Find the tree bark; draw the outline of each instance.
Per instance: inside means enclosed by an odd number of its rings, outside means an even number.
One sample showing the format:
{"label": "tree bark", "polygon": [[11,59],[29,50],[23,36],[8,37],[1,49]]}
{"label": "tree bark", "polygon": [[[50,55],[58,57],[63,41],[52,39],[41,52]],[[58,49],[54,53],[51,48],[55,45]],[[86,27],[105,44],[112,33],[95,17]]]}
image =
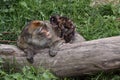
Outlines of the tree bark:
{"label": "tree bark", "polygon": [[[60,47],[60,49],[55,57],[50,57],[48,53],[48,49],[46,49],[39,51],[38,52],[35,56],[34,58],[35,62],[32,65],[36,67],[39,67],[40,65],[46,68],[46,69],[50,69],[52,72],[58,76],[62,77],[79,76],[77,75],[90,74],[96,72],[103,71],[114,70],[120,68],[120,36],[118,36],[114,37],[106,38],[95,40],[83,42],[78,42],[71,44],[65,44]],[[15,57],[17,62],[21,65],[23,66],[26,65],[30,65],[27,61],[25,57],[24,55],[23,57],[24,52],[20,50],[15,46],[11,45],[7,45],[1,44],[0,47],[0,53],[1,57],[5,59],[9,59],[10,62],[13,62],[14,58],[12,57]]]}

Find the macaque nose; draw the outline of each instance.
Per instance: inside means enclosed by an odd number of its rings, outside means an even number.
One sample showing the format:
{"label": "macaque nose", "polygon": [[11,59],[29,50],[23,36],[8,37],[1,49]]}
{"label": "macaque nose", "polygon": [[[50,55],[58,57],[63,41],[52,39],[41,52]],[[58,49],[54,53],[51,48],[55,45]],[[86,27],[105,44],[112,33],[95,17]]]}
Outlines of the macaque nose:
{"label": "macaque nose", "polygon": [[49,40],[52,36],[50,33],[51,32],[46,32],[46,36]]}

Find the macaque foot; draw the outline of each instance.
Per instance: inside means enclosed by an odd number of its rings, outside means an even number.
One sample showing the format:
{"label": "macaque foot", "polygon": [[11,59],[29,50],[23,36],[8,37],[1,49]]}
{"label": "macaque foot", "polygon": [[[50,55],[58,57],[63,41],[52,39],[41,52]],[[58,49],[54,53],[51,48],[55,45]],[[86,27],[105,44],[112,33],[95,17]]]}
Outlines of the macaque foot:
{"label": "macaque foot", "polygon": [[27,57],[27,61],[32,64],[34,61],[33,57],[29,58],[31,57]]}
{"label": "macaque foot", "polygon": [[56,56],[57,55],[57,51],[56,50],[50,49],[49,51],[49,55],[52,57]]}

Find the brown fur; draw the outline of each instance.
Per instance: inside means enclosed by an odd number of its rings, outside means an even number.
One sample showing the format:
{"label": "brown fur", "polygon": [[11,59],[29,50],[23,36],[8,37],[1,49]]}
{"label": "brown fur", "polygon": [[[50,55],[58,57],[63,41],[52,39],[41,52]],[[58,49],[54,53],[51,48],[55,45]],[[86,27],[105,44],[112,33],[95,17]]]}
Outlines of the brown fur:
{"label": "brown fur", "polygon": [[50,56],[54,56],[57,54],[53,52],[53,49],[55,49],[55,45],[57,45],[56,41],[57,42],[62,41],[59,37],[56,36],[51,26],[48,22],[36,20],[33,21],[32,20],[29,24],[28,23],[22,31],[18,39],[17,43],[18,47],[22,49],[26,53],[27,59],[30,63],[33,63],[34,59],[33,61],[33,58],[36,53],[35,50],[40,49],[49,48],[51,47],[50,51],[49,55],[50,53]]}

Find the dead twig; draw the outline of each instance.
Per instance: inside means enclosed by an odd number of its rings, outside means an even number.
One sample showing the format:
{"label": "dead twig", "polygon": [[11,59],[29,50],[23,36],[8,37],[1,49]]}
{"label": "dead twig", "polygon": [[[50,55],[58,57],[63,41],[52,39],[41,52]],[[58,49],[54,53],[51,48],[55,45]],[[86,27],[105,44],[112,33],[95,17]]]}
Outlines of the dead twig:
{"label": "dead twig", "polygon": [[0,43],[16,43],[18,41],[14,41],[6,40],[0,40]]}
{"label": "dead twig", "polygon": [[15,34],[15,32],[3,32],[0,34]]}

